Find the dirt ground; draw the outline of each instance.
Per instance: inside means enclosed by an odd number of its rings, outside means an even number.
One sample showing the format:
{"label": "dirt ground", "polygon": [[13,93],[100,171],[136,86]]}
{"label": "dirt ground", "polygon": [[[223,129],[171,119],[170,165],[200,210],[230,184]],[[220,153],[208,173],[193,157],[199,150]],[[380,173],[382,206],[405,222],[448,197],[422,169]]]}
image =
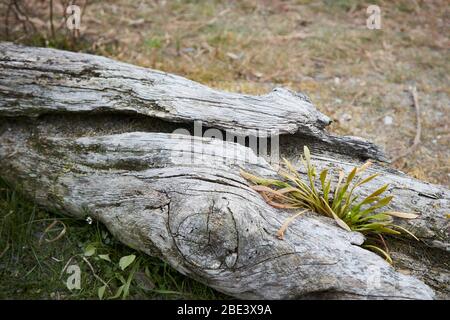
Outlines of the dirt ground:
{"label": "dirt ground", "polygon": [[[31,20],[27,28],[33,32],[24,32],[28,23],[16,20],[14,8],[10,9],[8,20],[8,35],[3,27],[1,38],[31,44],[46,45],[96,53],[131,63],[178,74],[216,88],[253,94],[263,94],[277,86],[284,86],[308,94],[319,110],[335,119],[330,130],[340,134],[360,136],[371,140],[382,146],[392,159],[412,144],[417,130],[414,105],[408,87],[417,86],[422,130],[420,146],[413,152],[391,165],[419,179],[446,185],[450,182],[449,150],[450,40],[450,7],[447,1],[359,1],[353,0],[293,1],[268,0],[224,1],[143,1],[115,0],[111,1],[77,1],[83,10],[80,37],[75,44],[67,41],[68,33],[62,21],[63,2],[54,1],[53,17],[56,36],[52,38],[47,1],[17,1],[24,16]],[[366,25],[368,4],[377,4],[381,10],[381,30],[369,30]],[[3,2],[0,12],[6,12],[8,0]]]}

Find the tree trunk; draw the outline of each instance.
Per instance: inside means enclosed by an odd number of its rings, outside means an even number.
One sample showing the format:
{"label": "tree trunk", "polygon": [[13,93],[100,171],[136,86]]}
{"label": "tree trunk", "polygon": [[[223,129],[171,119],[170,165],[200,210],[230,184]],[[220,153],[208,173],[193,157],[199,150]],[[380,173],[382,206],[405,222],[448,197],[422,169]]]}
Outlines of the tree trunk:
{"label": "tree trunk", "polygon": [[279,88],[262,97],[221,92],[177,76],[134,66],[91,55],[0,43],[0,175],[12,184],[20,187],[44,208],[82,218],[90,216],[101,221],[123,243],[166,261],[179,271],[220,291],[239,298],[397,298],[416,299],[449,298],[449,227],[447,217],[450,193],[446,188],[419,181],[379,164],[369,169],[382,175],[361,189],[360,194],[367,194],[385,183],[390,183],[389,192],[395,196],[390,209],[419,213],[418,219],[397,222],[413,230],[422,242],[390,238],[393,245],[394,268],[375,254],[360,247],[365,239],[360,233],[343,231],[334,221],[311,212],[295,220],[289,227],[283,240],[276,238],[276,232],[292,212],[272,208],[251,188],[238,172],[241,168],[263,176],[276,176],[276,172],[267,160],[232,139],[228,141],[173,133],[175,129],[184,129],[185,133],[195,131],[194,121],[201,121],[205,128],[215,129],[213,136],[230,133],[239,137],[269,137],[269,142],[280,140],[280,154],[298,165],[299,150],[306,144],[312,149],[316,167],[348,170],[365,159],[383,161],[387,158],[377,146],[360,138],[335,136],[324,130],[331,120],[316,109],[305,95]]}

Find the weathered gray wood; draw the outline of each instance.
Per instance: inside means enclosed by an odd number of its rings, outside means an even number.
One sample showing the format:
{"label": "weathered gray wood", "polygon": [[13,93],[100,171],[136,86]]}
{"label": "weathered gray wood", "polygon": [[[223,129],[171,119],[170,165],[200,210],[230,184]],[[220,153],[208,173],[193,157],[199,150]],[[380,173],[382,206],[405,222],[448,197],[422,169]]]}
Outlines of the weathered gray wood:
{"label": "weathered gray wood", "polygon": [[[337,228],[331,220],[306,217],[297,220],[289,229],[284,240],[276,239],[276,232],[289,214],[270,207],[250,188],[239,174],[239,166],[266,175],[275,174],[263,159],[255,156],[251,150],[239,145],[196,137],[191,151],[188,136],[157,133],[134,133],[73,139],[67,138],[32,137],[28,130],[5,130],[1,136],[2,176],[34,194],[39,205],[80,217],[88,215],[103,222],[116,237],[126,244],[149,254],[163,258],[178,270],[223,292],[241,298],[298,298],[326,291],[335,298],[432,298],[434,292],[417,279],[397,273],[382,258],[357,246],[364,238],[356,233],[349,233]],[[378,272],[381,280],[380,286],[370,286],[370,280]],[[237,162],[228,164],[223,158],[227,155],[237,154]],[[191,157],[204,157],[198,164],[188,165]],[[251,163],[246,161],[246,152]],[[203,152],[192,152],[197,148]]]}
{"label": "weathered gray wood", "polygon": [[360,138],[340,137],[328,133],[323,129],[332,122],[328,117],[316,110],[307,96],[282,88],[278,88],[264,96],[254,96],[218,91],[179,76],[122,63],[98,56],[49,49],[24,47],[5,42],[0,44],[0,92],[4,98],[0,102],[0,112],[5,116],[25,116],[32,117],[53,112],[99,112],[134,113],[174,122],[189,122],[201,119],[205,127],[212,127],[243,135],[253,135],[257,129],[259,136],[281,134],[297,134],[310,137],[310,141],[330,150],[335,150],[364,158],[385,160],[385,156],[376,145]]}
{"label": "weathered gray wood", "polygon": [[[364,240],[360,234],[342,231],[329,219],[310,214],[293,222],[284,241],[276,239],[275,233],[290,213],[274,209],[266,204],[239,175],[239,167],[267,176],[276,174],[263,158],[258,157],[249,149],[237,144],[170,134],[173,125],[164,121],[189,123],[201,119],[207,126],[250,135],[256,129],[278,129],[288,143],[282,141],[282,155],[297,163],[299,151],[305,143],[317,151],[316,166],[348,170],[367,157],[380,159],[384,157],[376,146],[358,138],[332,136],[323,129],[328,120],[314,108],[304,96],[282,89],[268,95],[257,97],[219,92],[183,78],[116,62],[105,58],[47,49],[30,48],[0,43],[0,175],[15,185],[21,185],[42,206],[79,217],[89,215],[103,222],[115,236],[128,245],[165,260],[180,271],[223,292],[242,298],[298,298],[302,297],[365,298],[431,298],[435,293],[415,278],[398,273],[378,256],[357,246]],[[411,241],[407,251],[394,252],[403,269],[414,263],[413,274],[432,286],[440,297],[448,297],[449,277],[448,268],[449,246],[448,221],[444,214],[448,212],[450,195],[446,188],[424,183],[379,165],[370,170],[381,172],[382,176],[361,190],[364,195],[387,181],[393,185],[389,190],[396,197],[391,209],[418,213],[420,218],[405,223],[443,258],[430,265],[428,259],[412,256],[408,251],[428,250]],[[380,270],[381,286],[367,286],[376,271]]]}

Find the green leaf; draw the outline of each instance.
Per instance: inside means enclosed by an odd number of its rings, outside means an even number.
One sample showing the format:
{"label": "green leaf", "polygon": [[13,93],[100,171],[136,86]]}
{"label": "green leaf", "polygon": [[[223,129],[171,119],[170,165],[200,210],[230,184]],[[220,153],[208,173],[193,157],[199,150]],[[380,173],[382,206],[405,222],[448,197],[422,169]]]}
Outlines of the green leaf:
{"label": "green leaf", "polygon": [[84,256],[89,257],[95,254],[96,250],[96,247],[94,245],[90,244],[85,248],[84,252]]}
{"label": "green leaf", "polygon": [[320,180],[322,185],[322,189],[326,188],[325,187],[325,183],[328,171],[328,169],[324,169],[320,174]]}
{"label": "green leaf", "polygon": [[347,179],[346,183],[348,184],[352,181],[355,176],[357,172],[357,169],[359,168],[355,167],[350,173],[347,178]]}
{"label": "green leaf", "polygon": [[365,217],[361,219],[360,218],[360,222],[369,221],[390,221],[393,219],[388,215],[383,213],[379,213],[379,214],[370,215]]}
{"label": "green leaf", "polygon": [[328,203],[329,199],[329,193],[331,185],[331,180],[329,180],[327,184],[326,184],[324,189],[323,190],[324,198],[327,203]]}
{"label": "green leaf", "polygon": [[308,147],[306,146],[304,146],[304,153],[305,159],[308,165],[309,165],[311,157],[310,155],[310,151]]}
{"label": "green leaf", "polygon": [[392,228],[397,228],[413,237],[415,240],[419,241],[419,239],[410,231],[405,228],[402,227],[398,225],[391,225]]}
{"label": "green leaf", "polygon": [[333,217],[338,225],[342,228],[347,231],[352,231],[348,225],[333,212],[332,213]]}
{"label": "green leaf", "polygon": [[125,285],[126,281],[123,275],[119,274],[116,274],[116,277],[120,280],[123,285],[124,283]]}
{"label": "green leaf", "polygon": [[101,301],[103,299],[106,288],[106,285],[104,285],[98,288],[98,296]]}
{"label": "green leaf", "polygon": [[129,265],[133,263],[136,257],[133,253],[132,255],[124,256],[120,259],[119,264],[121,270],[125,270]]}
{"label": "green leaf", "polygon": [[385,258],[388,263],[391,264],[393,263],[392,259],[388,253],[377,246],[373,245],[363,245],[363,247],[382,254]]}
{"label": "green leaf", "polygon": [[[394,230],[390,228],[385,227],[381,227],[378,231],[380,233],[390,234],[397,235],[401,235],[401,232]],[[394,225],[390,225],[391,228]]]}
{"label": "green leaf", "polygon": [[[348,225],[341,219],[337,216],[335,212],[332,210],[327,202],[324,202],[325,205],[328,211],[335,220],[338,225],[345,230],[350,231],[352,231]],[[323,201],[323,198],[322,199]]]}
{"label": "green leaf", "polygon": [[377,197],[371,197],[373,198],[368,197],[366,198],[359,203],[354,207],[357,211],[360,210],[361,206],[366,205],[377,201],[381,198]]}
{"label": "green leaf", "polygon": [[153,290],[153,292],[161,294],[171,294],[182,295],[183,293],[179,291],[167,290],[163,290],[155,289],[157,290]]}
{"label": "green leaf", "polygon": [[361,215],[358,211],[357,213],[352,213],[350,216],[350,220],[352,224],[354,224],[359,221],[360,217],[361,219]]}
{"label": "green leaf", "polygon": [[136,272],[139,266],[139,260],[138,260],[133,267],[131,271],[128,276],[126,283],[124,285],[123,293],[122,298],[125,299],[129,294],[130,286]]}
{"label": "green leaf", "polygon": [[388,187],[388,184],[386,184],[380,188],[367,197],[366,199],[375,197],[385,192]]}
{"label": "green leaf", "polygon": [[122,293],[124,289],[124,286],[126,285],[121,285],[123,286],[120,286],[116,292],[117,293],[113,296],[108,299],[117,299]]}
{"label": "green leaf", "polygon": [[102,254],[98,255],[99,258],[103,260],[111,262],[111,260],[109,256],[109,254]]}
{"label": "green leaf", "polygon": [[389,204],[393,197],[394,196],[389,196],[380,200],[374,205],[361,212],[362,215],[365,216],[370,213],[377,209],[381,208]]}
{"label": "green leaf", "polygon": [[339,174],[338,181],[335,189],[333,202],[331,207],[334,209],[335,208],[339,205],[338,200],[341,193],[341,189],[340,186],[345,175],[346,174],[342,171],[340,171]]}
{"label": "green leaf", "polygon": [[[360,186],[370,181],[379,175],[377,172],[376,174],[374,174],[357,183],[357,186]],[[386,186],[387,188],[387,185]]]}
{"label": "green leaf", "polygon": [[389,204],[393,198],[393,196],[390,196],[386,197],[382,199],[377,202],[376,206],[379,207],[385,206]]}

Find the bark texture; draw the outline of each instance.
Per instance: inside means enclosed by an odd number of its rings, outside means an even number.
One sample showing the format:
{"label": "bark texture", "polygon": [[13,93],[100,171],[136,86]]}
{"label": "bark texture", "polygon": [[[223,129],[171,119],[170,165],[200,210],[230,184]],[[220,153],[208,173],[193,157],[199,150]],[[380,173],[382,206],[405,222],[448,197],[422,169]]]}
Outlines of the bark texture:
{"label": "bark texture", "polygon": [[292,212],[270,208],[239,174],[240,168],[265,176],[277,176],[273,167],[249,148],[237,143],[170,133],[180,127],[192,132],[193,121],[202,121],[204,126],[243,136],[279,136],[281,154],[298,164],[299,151],[305,143],[313,150],[315,166],[348,170],[365,159],[385,160],[385,156],[376,145],[359,138],[335,136],[324,131],[330,119],[318,111],[305,95],[279,88],[264,96],[251,96],[217,91],[181,77],[118,62],[98,56],[0,43],[0,176],[25,191],[42,207],[82,218],[88,215],[101,221],[123,243],[169,262],[177,270],[218,290],[239,298],[374,298],[427,299],[449,297],[449,226],[447,217],[450,193],[446,188],[419,181],[379,164],[370,169],[383,174],[359,191],[364,196],[389,181],[389,192],[395,196],[391,209],[419,213],[419,219],[401,222],[422,239],[420,243],[394,239],[393,255],[398,264],[396,270],[375,254],[360,247],[364,240],[362,234],[343,231],[332,220],[309,213],[291,223],[283,241],[276,238],[276,232]]}

